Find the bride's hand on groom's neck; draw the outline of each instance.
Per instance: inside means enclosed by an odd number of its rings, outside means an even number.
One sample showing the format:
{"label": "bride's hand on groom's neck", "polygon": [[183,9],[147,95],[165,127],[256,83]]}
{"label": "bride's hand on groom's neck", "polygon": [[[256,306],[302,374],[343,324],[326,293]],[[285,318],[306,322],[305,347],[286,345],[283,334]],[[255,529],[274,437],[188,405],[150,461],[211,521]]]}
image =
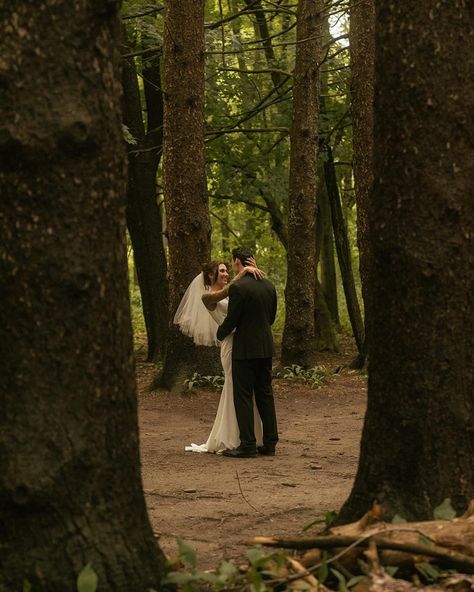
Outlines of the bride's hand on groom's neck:
{"label": "bride's hand on groom's neck", "polygon": [[246,265],[243,270],[246,274],[251,274],[253,275],[255,279],[263,279],[266,275],[264,271],[258,268],[256,261],[254,257],[250,257],[245,260]]}

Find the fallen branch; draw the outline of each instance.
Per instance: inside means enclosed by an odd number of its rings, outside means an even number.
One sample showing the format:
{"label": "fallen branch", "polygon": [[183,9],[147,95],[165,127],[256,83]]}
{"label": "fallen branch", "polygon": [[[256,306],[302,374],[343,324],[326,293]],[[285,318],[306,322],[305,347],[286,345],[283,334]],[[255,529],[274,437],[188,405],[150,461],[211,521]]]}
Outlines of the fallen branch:
{"label": "fallen branch", "polygon": [[379,549],[393,550],[436,558],[443,564],[447,564],[466,573],[474,573],[474,558],[464,554],[436,545],[429,545],[417,543],[401,543],[381,537],[379,533],[370,533],[361,537],[336,535],[311,538],[297,538],[255,537],[251,544],[260,544],[266,546],[296,549],[302,550],[315,548],[328,549],[346,547],[352,548],[357,547],[368,548],[369,542],[373,539]]}

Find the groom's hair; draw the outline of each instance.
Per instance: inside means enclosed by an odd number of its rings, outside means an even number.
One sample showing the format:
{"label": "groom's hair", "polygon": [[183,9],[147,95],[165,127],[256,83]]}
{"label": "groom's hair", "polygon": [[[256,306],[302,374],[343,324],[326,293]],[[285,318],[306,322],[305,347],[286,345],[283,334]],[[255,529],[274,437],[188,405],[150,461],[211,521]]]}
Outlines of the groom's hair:
{"label": "groom's hair", "polygon": [[246,264],[246,262],[249,257],[253,257],[253,252],[248,248],[244,246],[240,246],[235,248],[232,250],[232,255],[233,259],[238,259],[241,263],[244,267]]}

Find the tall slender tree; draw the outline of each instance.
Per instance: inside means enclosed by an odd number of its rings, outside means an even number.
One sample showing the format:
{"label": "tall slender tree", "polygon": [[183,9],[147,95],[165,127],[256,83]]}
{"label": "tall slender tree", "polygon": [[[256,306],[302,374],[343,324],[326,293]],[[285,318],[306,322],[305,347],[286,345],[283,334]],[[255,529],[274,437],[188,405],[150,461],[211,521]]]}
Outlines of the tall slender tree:
{"label": "tall slender tree", "polygon": [[[316,228],[318,261],[319,262],[322,290],[334,325],[339,326],[339,315],[334,240],[331,218],[331,213],[324,173],[324,152],[318,158],[317,210],[317,224]],[[330,99],[329,94],[329,70],[327,63],[321,70],[320,81],[320,99],[321,137],[330,132],[327,128],[329,120]],[[332,39],[330,30],[329,15],[331,8],[331,1],[325,3],[325,9],[322,16],[322,23],[323,45],[329,45]],[[335,346],[335,330],[330,324],[325,327],[315,327],[317,333],[332,334],[332,345]],[[324,318],[324,314],[319,314],[318,326]]]}
{"label": "tall slender tree", "polygon": [[339,265],[348,313],[355,341],[358,349],[359,354],[363,359],[365,356],[365,344],[364,325],[358,299],[353,271],[351,248],[348,235],[347,224],[343,213],[332,150],[331,146],[326,144],[327,159],[324,163],[324,175],[331,212],[331,216]]}
{"label": "tall slender tree", "polygon": [[[127,224],[133,248],[134,260],[142,302],[142,306],[148,345],[147,357],[149,361],[164,358],[168,322],[168,312],[169,301],[166,258],[163,240],[162,217],[157,198],[157,172],[162,153],[163,137],[163,105],[160,62],[161,52],[156,50],[148,53],[146,62],[142,62],[141,71],[143,82],[143,101],[139,88],[137,73],[137,65],[133,57],[125,58],[122,70],[123,92],[123,114],[124,122],[131,132],[135,140],[135,144],[129,144],[129,159],[127,193]],[[124,38],[126,50],[131,53],[134,46],[127,41],[127,32],[124,26]],[[146,125],[143,119],[143,113],[146,113]],[[142,34],[142,40],[147,38]]]}
{"label": "tall slender tree", "polygon": [[472,312],[472,295],[474,291],[474,210],[472,201],[474,170],[472,155],[474,80],[471,74],[474,44],[472,7],[468,3],[421,0],[393,3],[376,0],[375,51],[375,182],[368,212],[374,260],[370,283],[371,334],[369,341],[369,376],[368,407],[363,430],[359,465],[354,487],[341,512],[341,522],[362,515],[376,497],[392,510],[407,518],[427,519],[444,498],[450,498],[455,508],[462,511],[474,496],[474,316]]}
{"label": "tall slender tree", "polygon": [[316,244],[315,263],[320,266],[321,282],[316,274],[314,313],[315,347],[317,351],[329,350],[334,351],[338,350],[335,327],[338,320],[338,312],[337,289],[335,269],[333,231],[331,219],[331,213],[324,176],[322,160],[319,156],[318,169],[318,183],[316,225],[315,234]]}
{"label": "tall slender tree", "polygon": [[[205,169],[204,124],[204,0],[165,0],[164,67],[165,105],[164,132],[164,187],[167,221],[170,273],[170,294],[171,316],[176,309],[188,285],[210,257],[210,223]],[[188,337],[183,336],[175,326],[171,325],[168,335],[167,351],[160,381],[167,389],[183,389],[184,381],[195,371],[208,372],[211,365],[217,373],[219,365],[215,348],[196,347]]]}
{"label": "tall slender tree", "polygon": [[320,2],[313,0],[299,0],[297,16],[297,41],[295,63],[293,93],[293,116],[290,134],[291,148],[290,159],[289,202],[288,224],[287,281],[285,292],[286,318],[282,342],[282,365],[298,364],[304,366],[311,366],[314,362],[314,295],[316,275],[315,262],[315,210],[317,167],[319,107],[319,63],[321,51],[321,43],[322,7]]}
{"label": "tall slender tree", "polygon": [[[352,109],[353,166],[354,184],[357,209],[357,239],[359,251],[359,265],[362,289],[362,294],[366,311],[370,309],[368,302],[370,292],[369,287],[371,252],[369,240],[368,221],[367,214],[369,195],[372,188],[374,175],[373,168],[373,110],[374,88],[374,0],[350,0],[350,7],[351,105]],[[370,318],[366,313],[364,317],[365,327],[365,339],[368,339]]]}
{"label": "tall slender tree", "polygon": [[121,129],[117,2],[98,3],[90,0],[81,3],[20,0],[3,6],[0,23],[3,48],[0,69],[2,92],[0,96],[0,235],[0,376],[0,590],[7,592],[22,590],[26,579],[37,592],[74,592],[78,574],[89,562],[99,578],[99,589],[112,592],[158,588],[165,561],[157,545],[145,509],[140,472],[136,399],[125,246],[125,159]]}

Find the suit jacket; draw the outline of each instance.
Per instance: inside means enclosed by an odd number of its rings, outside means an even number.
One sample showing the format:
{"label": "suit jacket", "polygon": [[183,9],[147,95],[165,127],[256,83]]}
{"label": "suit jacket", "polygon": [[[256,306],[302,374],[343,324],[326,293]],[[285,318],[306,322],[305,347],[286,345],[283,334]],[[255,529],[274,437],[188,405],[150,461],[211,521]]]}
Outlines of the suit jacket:
{"label": "suit jacket", "polygon": [[265,279],[257,280],[252,275],[246,275],[229,288],[229,303],[227,317],[219,327],[217,333],[217,339],[222,340],[235,329],[232,354],[233,359],[244,359],[267,358],[272,357],[275,353],[271,327],[275,319],[277,307],[277,299],[275,287],[271,282]]}

